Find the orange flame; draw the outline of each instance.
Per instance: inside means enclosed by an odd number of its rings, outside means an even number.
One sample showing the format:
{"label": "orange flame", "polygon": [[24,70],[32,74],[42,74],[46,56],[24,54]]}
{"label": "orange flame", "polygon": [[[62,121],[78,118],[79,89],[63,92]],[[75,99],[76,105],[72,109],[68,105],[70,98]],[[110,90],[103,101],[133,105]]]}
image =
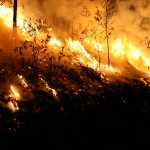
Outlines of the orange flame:
{"label": "orange flame", "polygon": [[[74,41],[70,38],[66,40],[66,42],[65,53],[71,56],[71,64],[80,63],[86,66],[93,68],[94,70],[98,70],[98,66],[101,65],[101,71],[120,72],[119,68],[115,68],[115,66],[110,65],[109,69],[106,61],[107,60],[107,49],[105,45],[100,43],[100,42],[95,40],[86,38],[84,42],[89,45],[92,50],[91,52],[88,52],[82,43],[78,40]],[[149,65],[150,67],[150,59],[146,56],[149,56],[141,49],[140,49],[133,44],[124,37],[114,40],[110,45],[110,54],[113,58],[117,60],[118,59],[126,60],[132,64],[135,68],[143,72],[150,74]],[[6,8],[4,5],[0,6],[0,17],[8,27],[12,27],[13,9],[11,8]],[[54,36],[54,38],[49,41],[49,46],[53,46],[54,50],[55,49],[62,46],[63,45],[61,41],[59,40]],[[21,9],[20,7],[17,18],[18,26],[23,26],[23,21],[24,17]],[[99,63],[98,56],[92,54],[97,52],[100,52],[100,57],[101,55],[102,61],[100,62]],[[26,30],[28,30],[28,25],[26,25]],[[115,60],[111,60],[112,63]]]}
{"label": "orange flame", "polygon": [[10,87],[11,89],[12,98],[13,96],[17,101],[20,97],[20,95],[14,87],[14,86],[11,85]]}
{"label": "orange flame", "polygon": [[[13,27],[13,22],[12,24],[13,20],[13,8],[12,7],[10,8],[5,7],[4,5],[0,5],[0,19],[3,19],[5,25],[6,25],[11,28]],[[21,9],[18,9],[19,13],[18,11],[19,15],[16,17],[18,17],[17,21],[17,25],[20,26],[24,25],[23,24],[23,20],[24,18],[22,14]]]}
{"label": "orange flame", "polygon": [[57,91],[49,86],[47,82],[42,78],[40,78],[45,84],[46,88],[50,91],[51,91],[54,97],[57,97]]}

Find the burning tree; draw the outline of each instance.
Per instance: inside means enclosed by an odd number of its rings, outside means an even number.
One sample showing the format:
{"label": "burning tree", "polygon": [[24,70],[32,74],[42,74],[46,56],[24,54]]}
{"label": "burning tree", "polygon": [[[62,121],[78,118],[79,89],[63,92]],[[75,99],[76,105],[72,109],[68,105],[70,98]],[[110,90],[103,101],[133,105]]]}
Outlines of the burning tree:
{"label": "burning tree", "polygon": [[[114,29],[112,26],[114,19],[112,22],[112,17],[114,16],[116,11],[117,11],[116,4],[117,0],[100,0],[99,3],[100,5],[95,4],[95,11],[93,16],[91,12],[90,12],[86,6],[83,6],[83,9],[81,15],[85,17],[90,18],[89,24],[85,28],[82,32],[82,34],[86,35],[86,37],[88,36],[92,36],[95,39],[97,47],[98,54],[99,68],[99,72],[100,70],[100,63],[101,59],[100,56],[101,46],[99,45],[99,41],[103,41],[102,40],[103,37],[106,41],[107,53],[108,68],[110,68],[110,62],[111,64],[110,57],[110,37],[112,33],[113,35]],[[89,29],[88,29],[91,26],[90,32],[92,33],[89,35],[88,35]],[[94,0],[90,1],[93,3],[94,3]]]}

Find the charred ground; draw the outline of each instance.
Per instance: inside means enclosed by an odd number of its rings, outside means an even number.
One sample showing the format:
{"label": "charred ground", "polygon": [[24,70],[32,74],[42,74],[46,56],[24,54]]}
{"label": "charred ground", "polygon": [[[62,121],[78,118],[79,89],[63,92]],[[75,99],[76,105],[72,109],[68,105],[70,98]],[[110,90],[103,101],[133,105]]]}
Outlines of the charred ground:
{"label": "charred ground", "polygon": [[96,72],[86,67],[84,67],[81,74],[72,69],[67,71],[59,68],[59,73],[57,70],[57,76],[55,73],[48,76],[47,80],[53,88],[57,89],[58,93],[57,98],[53,96],[51,92],[48,92],[41,89],[32,91],[33,97],[30,101],[30,97],[26,100],[18,101],[18,103],[20,110],[12,113],[11,111],[5,108],[1,107],[0,112],[0,133],[1,131],[0,140],[1,145],[5,148],[12,147],[22,147],[26,148],[31,147],[35,148],[41,146],[42,148],[49,147],[84,147],[91,146],[94,148],[106,148],[127,149],[141,146],[141,148],[147,147],[150,139],[149,135],[150,131],[149,129],[150,121],[149,123],[150,115],[150,103],[149,98],[150,92],[149,87],[148,78],[140,78],[131,79],[124,76],[113,74],[99,76]]}

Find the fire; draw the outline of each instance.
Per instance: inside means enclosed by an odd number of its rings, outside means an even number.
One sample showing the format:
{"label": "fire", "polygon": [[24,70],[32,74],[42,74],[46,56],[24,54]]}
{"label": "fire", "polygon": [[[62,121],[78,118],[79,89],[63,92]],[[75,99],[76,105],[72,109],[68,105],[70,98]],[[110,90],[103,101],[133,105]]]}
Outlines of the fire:
{"label": "fire", "polygon": [[3,92],[2,96],[3,94],[1,101],[2,99],[2,103],[5,107],[6,105],[8,109],[9,108],[12,112],[18,111],[16,110],[20,110],[19,109],[17,101],[20,97],[19,93],[18,93],[14,87],[14,86],[11,85],[10,87],[10,91],[7,93],[8,92]]}
{"label": "fire", "polygon": [[88,45],[93,47],[94,48],[99,51],[102,51],[103,49],[103,45],[97,41],[90,38],[91,39],[85,38],[84,40]]}
{"label": "fire", "polygon": [[19,110],[19,109],[16,99],[17,101],[20,97],[19,93],[17,91],[14,87],[14,86],[11,85],[10,88],[10,95],[8,96],[8,100],[9,98],[7,105],[8,105],[8,109],[9,107],[13,112]]}
{"label": "fire", "polygon": [[0,19],[1,17],[5,18],[4,22],[8,27],[12,27],[12,23],[13,19],[12,20],[13,16],[13,12],[11,8],[6,8],[2,5],[0,5]]}
{"label": "fire", "polygon": [[120,57],[121,55],[121,58],[125,58],[124,57],[126,53],[124,49],[124,44],[123,46],[122,41],[119,37],[117,40],[112,43],[112,51],[111,51],[114,56],[118,57],[119,56]]}
{"label": "fire", "polygon": [[[147,57],[148,55],[144,50],[139,48],[125,37],[121,36],[121,37],[113,40],[109,43],[110,49],[110,59],[111,63],[108,67],[108,59],[107,61],[108,50],[105,42],[101,42],[95,39],[90,38],[86,38],[82,41],[78,40],[74,40],[71,38],[66,38],[65,36],[63,42],[60,40],[56,38],[55,33],[54,36],[48,41],[48,45],[50,50],[59,50],[59,47],[63,47],[63,51],[66,56],[65,58],[69,60],[69,63],[73,65],[76,64],[80,64],[87,67],[94,69],[96,71],[107,73],[120,73],[121,75],[121,69],[116,67],[113,62],[118,62],[120,59],[122,63],[126,61],[133,65],[135,68],[145,73],[146,73],[150,74],[149,65],[150,67],[150,59]],[[0,7],[0,19],[2,19],[3,20],[5,25],[11,28],[12,28],[13,16],[13,9],[10,7],[8,8],[3,5],[1,6]],[[22,33],[26,33],[26,32],[30,31],[30,27],[31,27],[29,23],[24,21],[23,22],[24,18],[21,8],[20,8],[18,13],[17,22],[18,27],[24,28]],[[53,96],[57,98],[57,91],[49,86],[47,82],[42,78],[41,77],[41,81],[44,83],[47,90],[52,92]],[[20,95],[15,88],[11,84],[10,89],[11,87],[11,94],[16,100],[20,99]],[[23,75],[18,75],[18,77],[23,87],[27,89],[28,85]],[[44,37],[42,34],[46,35],[48,33],[42,33],[38,32],[38,37],[42,39]],[[52,28],[48,28],[47,30],[52,31]]]}
{"label": "fire", "polygon": [[[3,19],[5,25],[6,25],[10,28],[12,28],[13,24],[12,21],[13,23],[13,8],[11,7],[8,8],[3,5],[0,5],[0,19]],[[21,11],[21,7],[19,10],[18,8],[18,13],[21,14],[17,16],[18,18],[17,25],[19,26],[23,26],[23,20],[24,18]]]}
{"label": "fire", "polygon": [[[52,48],[57,49],[59,47],[65,46],[65,53],[70,56],[72,57],[71,62],[71,64],[75,64],[78,63],[83,64],[83,65],[94,69],[95,70],[99,71],[100,67],[101,71],[120,72],[118,67],[118,69],[111,65],[108,69],[108,67],[106,61],[105,62],[101,61],[98,60],[98,56],[95,56],[91,53],[95,53],[94,54],[99,52],[99,54],[101,58],[106,60],[106,48],[103,44],[99,43],[99,41],[88,38],[84,39],[84,42],[94,51],[90,52],[89,52],[85,49],[84,44],[81,43],[81,41],[75,40],[70,39],[72,38],[66,39],[66,44],[63,45],[61,41],[59,40],[54,36],[54,37],[50,40],[48,45],[54,47]],[[134,67],[138,61],[143,61],[140,63],[144,63],[141,66],[137,65],[137,68],[141,70],[144,69],[139,67],[147,68],[150,64],[150,62],[148,58],[142,54],[140,50],[137,48],[125,38],[119,38],[112,42],[110,50],[111,56],[112,56],[117,59],[119,58],[126,59],[132,64],[133,64]],[[12,8],[8,8],[3,5],[1,6],[0,7],[0,18],[4,20],[4,22],[8,27],[12,27],[13,10]],[[23,21],[24,17],[21,9],[17,9],[19,10],[17,18],[17,25],[24,28],[22,33],[27,32],[29,31],[29,27],[30,25],[28,23]],[[21,81],[24,86],[28,86],[24,79],[21,76],[19,77]],[[39,35],[40,33],[37,34],[42,38],[42,35]],[[53,29],[49,28],[51,29],[50,31]]]}
{"label": "fire", "polygon": [[149,54],[145,53],[144,54],[144,50],[140,49],[130,42],[125,38],[118,38],[117,40],[112,43],[112,48],[111,52],[113,56],[118,57],[116,58],[121,57],[122,59],[126,59],[129,62],[136,68],[141,71],[149,74],[150,73],[149,69],[150,63],[150,59],[146,56]]}
{"label": "fire", "polygon": [[108,65],[105,65],[106,71],[115,72],[120,73],[120,71],[119,70],[115,68],[111,65],[108,67]]}
{"label": "fire", "polygon": [[[67,44],[65,45],[67,45],[67,49],[69,49],[71,51],[72,55],[74,58],[75,59],[71,61],[74,63],[75,63],[77,61],[84,65],[92,68],[96,70],[98,65],[98,61],[93,57],[92,56],[92,55],[87,52],[84,47],[81,43],[80,41],[72,41],[69,37],[69,40],[67,40]],[[73,62],[74,60],[75,62]]]}
{"label": "fire", "polygon": [[14,112],[18,110],[19,110],[19,108],[17,102],[8,102],[7,107],[8,105],[8,109],[9,108]]}
{"label": "fire", "polygon": [[14,87],[14,86],[11,85],[10,87],[11,91],[11,96],[15,98],[17,101],[20,97],[20,95]]}
{"label": "fire", "polygon": [[44,86],[49,90],[47,91],[51,91],[54,97],[57,97],[57,91],[49,86],[47,82],[42,78],[41,79],[40,77],[41,81],[44,81],[42,82],[46,85]]}
{"label": "fire", "polygon": [[49,41],[49,45],[53,46],[55,46],[53,45],[58,46],[54,48],[60,47],[62,46],[62,45],[61,41],[57,40],[55,36],[54,38]]}
{"label": "fire", "polygon": [[146,58],[148,57],[143,57],[143,59],[147,67],[148,66],[149,68],[150,64],[150,59]]}

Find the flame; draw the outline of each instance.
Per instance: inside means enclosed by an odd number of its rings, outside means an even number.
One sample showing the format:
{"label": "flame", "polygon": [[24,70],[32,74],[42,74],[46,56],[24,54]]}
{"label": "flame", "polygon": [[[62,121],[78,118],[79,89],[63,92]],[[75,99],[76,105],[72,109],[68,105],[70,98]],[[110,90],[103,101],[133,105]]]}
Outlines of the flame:
{"label": "flame", "polygon": [[[0,19],[3,19],[5,25],[6,25],[10,28],[14,27],[13,26],[13,22],[12,24],[13,20],[13,7],[7,8],[6,6],[2,5],[0,5]],[[23,26],[23,20],[24,18],[22,14],[21,9],[18,9],[18,14],[20,15],[17,15],[17,19],[18,17],[17,21],[17,25],[19,26]]]}
{"label": "flame", "polygon": [[19,108],[17,102],[10,102],[12,101],[8,102],[7,106],[14,112],[18,110],[19,110]]}
{"label": "flame", "polygon": [[11,112],[14,112],[18,110],[19,110],[18,104],[16,100],[18,100],[20,96],[19,94],[13,86],[11,84],[10,89],[10,94],[8,94],[6,100],[8,101],[7,104],[6,104],[9,109],[13,111]]}
{"label": "flame", "polygon": [[91,39],[85,38],[84,40],[88,45],[92,45],[92,48],[94,48],[99,51],[102,51],[103,49],[103,45],[97,41],[90,38]]}
{"label": "flame", "polygon": [[134,67],[143,72],[150,74],[149,65],[150,67],[150,60],[147,56],[148,54],[143,51],[145,50],[141,49],[140,49],[136,46],[127,40],[128,39],[124,37],[123,39],[119,38],[115,41],[112,44],[112,48],[111,52],[113,56],[128,60]]}
{"label": "flame", "polygon": [[[116,69],[112,66],[110,68],[106,67],[106,62],[104,65],[103,63],[98,61],[98,58],[94,57],[93,54],[89,53],[88,53],[83,44],[79,41],[78,40],[74,41],[70,38],[68,39],[66,39],[66,54],[70,55],[72,56],[71,63],[71,64],[80,63],[86,66],[93,68],[94,70],[98,70],[99,63],[101,63],[101,67],[102,71],[109,71],[113,72],[114,71],[119,71]],[[6,8],[4,5],[0,6],[0,17],[1,15],[5,22],[5,23],[8,27],[12,27],[13,9],[11,8]],[[126,53],[125,49],[126,47],[122,44],[122,40],[120,39],[118,39],[112,43],[112,49],[111,53],[115,56],[124,57]],[[97,50],[97,51],[102,53],[105,52],[103,44],[102,44],[97,41],[90,38],[87,38],[83,41],[86,43],[91,47],[91,49]],[[23,22],[23,14],[20,10],[18,17],[17,22],[18,26],[22,27],[24,26],[23,34],[24,32],[28,32],[29,28],[27,27],[29,27],[28,23]],[[62,42],[55,37],[52,40],[51,38],[48,45],[53,47],[55,49],[63,46]],[[25,79],[21,79],[24,86],[28,86],[27,85],[23,80]],[[127,55],[132,59],[130,56],[134,54]],[[146,58],[143,59],[146,60]],[[21,78],[21,76],[19,77]],[[42,36],[41,37],[42,39]]]}
{"label": "flame", "polygon": [[104,65],[106,69],[106,71],[115,72],[120,73],[120,71],[112,66],[113,65],[107,66],[109,65]]}
{"label": "flame", "polygon": [[10,87],[11,91],[11,96],[15,98],[17,101],[20,97],[20,95],[14,87],[14,86],[11,85]]}
{"label": "flame", "polygon": [[112,52],[114,56],[118,57],[118,56],[122,58],[124,58],[125,53],[124,46],[122,43],[122,41],[119,37],[117,40],[112,43],[112,51],[110,52]]}
{"label": "flame", "polygon": [[42,78],[40,78],[45,84],[46,88],[50,91],[51,91],[54,97],[57,97],[57,91],[49,86],[47,82]]}
{"label": "flame", "polygon": [[72,41],[70,37],[67,41],[67,48],[65,49],[69,49],[72,53],[72,55],[75,59],[71,61],[74,63],[77,61],[84,65],[92,68],[96,70],[98,65],[98,61],[93,57],[92,56],[92,55],[87,52],[84,47],[81,43],[80,41]]}
{"label": "flame", "polygon": [[9,27],[12,27],[12,23],[13,19],[12,20],[13,16],[13,12],[11,8],[5,8],[5,6],[1,5],[0,6],[0,19],[1,17],[5,18],[4,23],[5,24]]}
{"label": "flame", "polygon": [[63,46],[62,45],[61,41],[57,40],[55,36],[54,38],[49,41],[49,45],[55,45],[59,47]]}
{"label": "flame", "polygon": [[[107,49],[106,45],[101,43],[98,41],[91,38],[85,38],[83,42],[83,44],[81,41],[77,40],[73,40],[70,38],[66,39],[65,44],[60,40],[57,39],[54,34],[54,38],[50,39],[48,46],[52,46],[55,50],[56,48],[64,46],[64,52],[70,57],[71,55],[71,57],[70,61],[72,65],[78,63],[91,68],[97,71],[99,71],[99,65],[102,72],[111,72],[115,73],[116,72],[121,73],[121,70],[112,65],[111,64],[108,68],[107,61]],[[113,59],[111,61],[113,65],[113,61],[117,61],[117,59],[121,59],[124,61],[128,60],[127,61],[131,63],[135,68],[145,73],[146,73],[150,74],[149,65],[150,67],[150,59],[146,56],[149,56],[144,51],[144,50],[139,48],[125,37],[121,37],[116,39],[110,43],[110,55]],[[0,9],[0,17],[8,27],[12,27],[13,11],[12,7],[8,8],[1,4]],[[17,25],[21,27],[25,26],[24,27],[24,32],[28,32],[29,28],[29,27],[28,23],[23,22],[24,19],[23,12],[20,7],[17,18]],[[28,85],[22,76],[19,76],[20,79],[22,83],[26,88]],[[44,81],[46,86],[49,90],[53,91],[54,95],[56,95],[55,90],[49,88],[48,84]],[[85,47],[85,43],[90,47],[91,51],[88,51]],[[103,60],[99,61],[98,54],[99,54],[102,59]],[[41,34],[41,38],[38,32],[38,36],[42,39],[42,35]],[[49,28],[50,32],[53,28]]]}

